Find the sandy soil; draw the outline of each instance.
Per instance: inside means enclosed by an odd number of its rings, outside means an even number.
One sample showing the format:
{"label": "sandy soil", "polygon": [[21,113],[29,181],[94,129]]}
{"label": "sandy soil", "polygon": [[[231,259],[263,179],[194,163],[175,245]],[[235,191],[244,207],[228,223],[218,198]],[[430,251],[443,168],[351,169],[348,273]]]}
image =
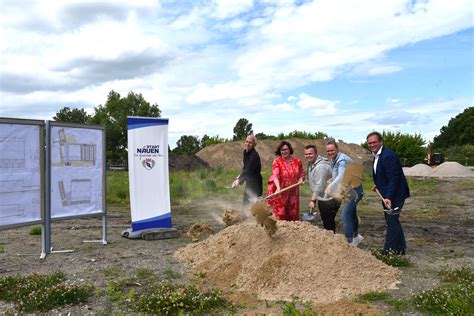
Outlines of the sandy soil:
{"label": "sandy soil", "polygon": [[[192,242],[186,233],[193,224],[198,223],[206,224],[216,232],[224,229],[225,225],[215,220],[216,214],[224,210],[220,201],[211,201],[205,205],[193,203],[192,206],[173,206],[173,222],[179,233],[179,238],[174,239],[149,241],[141,240],[129,240],[120,236],[120,232],[130,226],[128,210],[117,208],[109,208],[109,244],[105,246],[98,244],[82,243],[83,240],[97,239],[101,237],[101,218],[87,218],[55,222],[52,226],[54,250],[74,249],[73,253],[53,253],[44,260],[39,260],[40,248],[40,237],[29,235],[30,227],[1,231],[0,244],[4,246],[5,251],[0,254],[0,275],[29,274],[33,272],[48,273],[59,270],[75,281],[91,283],[95,286],[104,289],[111,280],[133,275],[140,269],[147,269],[164,277],[173,272],[176,282],[192,282],[193,276],[186,274],[187,268],[174,258],[174,252]],[[414,293],[434,287],[439,283],[436,272],[446,267],[451,268],[467,265],[474,267],[474,247],[469,236],[474,236],[474,179],[447,179],[439,182],[435,190],[431,192],[421,191],[408,201],[401,219],[405,229],[408,245],[407,257],[415,264],[411,267],[401,268],[399,288],[387,291],[393,298],[410,297]],[[362,221],[360,229],[365,238],[359,247],[364,250],[382,247],[385,230],[385,226],[377,196],[371,192],[368,192],[360,204],[359,213]],[[277,303],[258,300],[244,293],[231,293],[231,299],[246,306],[239,311],[248,315],[281,314],[281,309]],[[381,305],[374,309],[347,301],[326,305],[317,305],[317,309],[326,314],[348,314],[353,313],[371,315],[388,311],[390,307]],[[93,297],[86,305],[65,308],[56,312],[71,312],[81,314],[90,314],[120,312],[120,307],[106,300],[104,296]],[[0,310],[6,311],[10,307],[0,301]],[[230,201],[238,208],[240,201]],[[338,233],[342,232],[339,224]],[[307,251],[304,247],[300,251]]]}

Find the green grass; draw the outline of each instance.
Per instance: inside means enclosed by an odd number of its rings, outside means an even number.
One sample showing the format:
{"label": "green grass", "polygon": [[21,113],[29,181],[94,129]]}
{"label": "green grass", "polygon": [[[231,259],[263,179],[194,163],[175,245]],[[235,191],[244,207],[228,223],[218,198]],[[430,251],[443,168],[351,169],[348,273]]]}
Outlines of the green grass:
{"label": "green grass", "polygon": [[440,273],[442,280],[447,283],[430,290],[421,293],[414,296],[413,301],[414,307],[419,310],[428,314],[445,315],[470,315],[474,314],[474,273],[470,268],[465,267],[451,271],[444,271]]}
{"label": "green grass", "polygon": [[386,264],[391,266],[398,267],[407,267],[412,265],[412,264],[409,259],[405,256],[400,255],[392,254],[391,253],[387,255],[382,254],[381,251],[375,249],[371,249],[371,254]]}
{"label": "green grass", "polygon": [[42,227],[40,226],[36,226],[32,227],[30,231],[30,235],[41,235],[42,231]]}
{"label": "green grass", "polygon": [[63,273],[58,272],[50,275],[41,275],[34,273],[27,276],[22,276],[18,275],[14,276],[0,277],[0,300],[14,303],[16,309],[21,312],[46,312],[58,307],[85,302],[93,291],[93,287],[89,285],[76,285],[66,280]]}
{"label": "green grass", "polygon": [[5,246],[1,244],[0,245],[0,253],[5,253]]}
{"label": "green grass", "polygon": [[378,301],[382,301],[388,298],[390,296],[385,292],[371,292],[358,296],[355,300],[355,301],[361,303],[365,303],[369,302],[370,303]]}

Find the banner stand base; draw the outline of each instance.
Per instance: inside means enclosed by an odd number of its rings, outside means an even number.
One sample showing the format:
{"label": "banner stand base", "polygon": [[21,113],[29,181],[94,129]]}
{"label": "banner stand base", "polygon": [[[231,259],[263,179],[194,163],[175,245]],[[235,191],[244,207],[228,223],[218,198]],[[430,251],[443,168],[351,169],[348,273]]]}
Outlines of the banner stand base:
{"label": "banner stand base", "polygon": [[178,237],[178,233],[176,228],[153,228],[136,231],[132,231],[132,227],[121,232],[122,237],[125,237],[131,239],[137,239],[154,240],[165,239],[176,238]]}
{"label": "banner stand base", "polygon": [[102,245],[107,245],[107,241],[105,240],[83,240],[83,243],[102,243]]}

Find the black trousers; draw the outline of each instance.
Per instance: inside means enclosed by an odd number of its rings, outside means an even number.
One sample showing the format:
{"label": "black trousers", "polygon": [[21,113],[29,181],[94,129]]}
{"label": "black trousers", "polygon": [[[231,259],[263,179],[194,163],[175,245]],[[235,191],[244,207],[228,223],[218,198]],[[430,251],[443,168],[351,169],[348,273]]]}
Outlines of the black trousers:
{"label": "black trousers", "polygon": [[318,204],[321,217],[323,224],[324,229],[328,230],[332,230],[335,233],[336,226],[335,219],[337,213],[341,203],[334,199],[330,199],[332,200],[324,201],[319,201],[318,199]]}

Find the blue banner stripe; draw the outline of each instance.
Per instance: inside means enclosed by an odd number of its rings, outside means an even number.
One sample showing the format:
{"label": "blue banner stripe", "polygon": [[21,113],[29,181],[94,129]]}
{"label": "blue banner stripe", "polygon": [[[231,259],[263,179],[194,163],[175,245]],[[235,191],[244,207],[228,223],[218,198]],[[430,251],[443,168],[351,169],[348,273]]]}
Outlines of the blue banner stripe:
{"label": "blue banner stripe", "polygon": [[128,125],[128,130],[133,129],[151,126],[164,125],[168,125],[169,120],[168,119],[156,118],[129,118],[127,119]]}
{"label": "blue banner stripe", "polygon": [[156,228],[172,228],[171,213],[167,213],[167,214],[162,215],[152,218],[144,220],[133,222],[132,223],[132,231],[137,231],[145,229]]}

